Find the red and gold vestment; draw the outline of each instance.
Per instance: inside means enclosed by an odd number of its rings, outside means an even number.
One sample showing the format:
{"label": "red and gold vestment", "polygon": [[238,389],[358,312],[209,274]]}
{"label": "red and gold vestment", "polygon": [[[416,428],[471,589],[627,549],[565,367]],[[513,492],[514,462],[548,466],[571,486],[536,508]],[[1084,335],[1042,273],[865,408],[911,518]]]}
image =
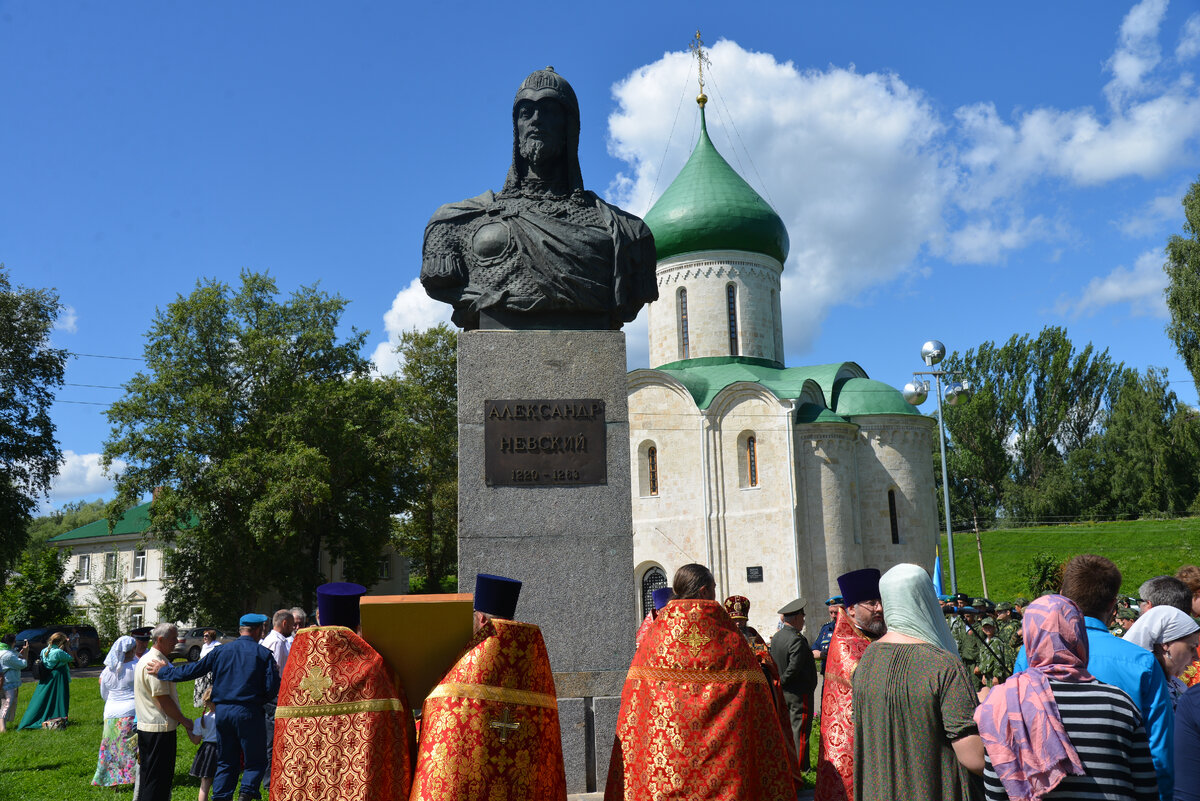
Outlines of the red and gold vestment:
{"label": "red and gold vestment", "polygon": [[655,621],[657,613],[654,609],[646,614],[635,635],[635,648],[640,645],[646,633]]}
{"label": "red and gold vestment", "polygon": [[605,793],[605,801],[666,801],[700,799],[724,801],[791,801],[795,796],[779,719],[762,668],[747,642],[718,602],[689,599],[670,601],[650,627],[636,653],[625,682]]}
{"label": "red and gold vestment", "polygon": [[803,783],[803,771],[792,730],[790,715],[783,693],[779,669],[770,653],[769,645],[753,627],[746,626],[747,639],[768,680],[768,684],[780,723],[793,781],[798,789]]}
{"label": "red and gold vestment", "polygon": [[567,798],[555,686],[545,644],[537,625],[497,619],[486,621],[469,642],[464,653],[424,702],[421,733],[411,801],[555,801]]}
{"label": "red and gold vestment", "polygon": [[402,692],[397,687],[384,660],[369,644],[348,628],[331,626],[301,629],[295,636],[279,693],[276,715],[271,794],[273,801],[406,801],[409,793],[412,771],[412,715]]}
{"label": "red and gold vestment", "polygon": [[873,641],[853,624],[845,609],[840,609],[828,652],[821,709],[820,741],[814,801],[849,801],[854,798],[853,782],[854,728],[852,713],[852,676],[866,648]]}

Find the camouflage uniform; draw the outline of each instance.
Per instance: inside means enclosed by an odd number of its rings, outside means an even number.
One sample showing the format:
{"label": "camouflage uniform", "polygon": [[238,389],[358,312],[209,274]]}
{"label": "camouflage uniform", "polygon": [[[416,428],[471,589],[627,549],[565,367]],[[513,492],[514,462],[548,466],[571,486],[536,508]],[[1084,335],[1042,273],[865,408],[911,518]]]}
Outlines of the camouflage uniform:
{"label": "camouflage uniform", "polygon": [[961,635],[957,638],[959,649],[959,654],[977,690],[981,685],[981,677],[973,673],[979,662],[981,646],[978,636],[964,624],[961,627]]}
{"label": "camouflage uniform", "polygon": [[984,685],[992,685],[992,678],[1002,682],[1011,676],[1017,653],[997,634],[987,639],[986,644],[980,643],[979,648],[978,667],[983,675],[979,677]]}

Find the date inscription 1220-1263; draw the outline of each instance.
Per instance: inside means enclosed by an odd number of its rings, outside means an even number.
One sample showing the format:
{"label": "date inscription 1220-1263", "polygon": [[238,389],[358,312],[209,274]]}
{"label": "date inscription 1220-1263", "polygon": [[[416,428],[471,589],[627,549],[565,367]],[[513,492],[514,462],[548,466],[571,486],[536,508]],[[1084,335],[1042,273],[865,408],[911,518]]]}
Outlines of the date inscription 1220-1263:
{"label": "date inscription 1220-1263", "polygon": [[551,400],[486,400],[484,404],[485,478],[488,486],[539,486],[607,484],[605,403],[597,399],[555,399]]}

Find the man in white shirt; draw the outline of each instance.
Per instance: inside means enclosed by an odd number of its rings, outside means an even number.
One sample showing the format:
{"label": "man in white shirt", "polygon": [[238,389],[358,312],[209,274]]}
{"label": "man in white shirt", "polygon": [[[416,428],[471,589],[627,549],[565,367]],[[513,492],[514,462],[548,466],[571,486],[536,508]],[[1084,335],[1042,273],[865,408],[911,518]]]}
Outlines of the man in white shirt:
{"label": "man in white shirt", "polygon": [[193,721],[185,716],[180,709],[175,683],[161,680],[146,671],[148,664],[156,660],[168,662],[178,640],[177,626],[167,623],[161,623],[151,631],[152,646],[146,653],[150,658],[139,660],[135,669],[134,690],[139,762],[139,790],[138,801],[170,801],[176,761],[176,728],[182,725],[189,738],[196,742],[200,739],[193,734]]}
{"label": "man in white shirt", "polygon": [[294,623],[293,632],[288,638],[289,646],[294,640],[295,632],[305,627],[307,620],[307,614],[301,607],[293,607],[291,611]]}
{"label": "man in white shirt", "polygon": [[[291,609],[280,609],[272,616],[272,629],[260,644],[270,650],[277,666],[281,678],[290,652],[291,642],[290,638],[294,628],[294,619]],[[277,705],[274,699],[264,706],[266,721],[267,753],[266,766],[263,776],[262,787],[265,792],[269,787],[271,773],[275,715]]]}

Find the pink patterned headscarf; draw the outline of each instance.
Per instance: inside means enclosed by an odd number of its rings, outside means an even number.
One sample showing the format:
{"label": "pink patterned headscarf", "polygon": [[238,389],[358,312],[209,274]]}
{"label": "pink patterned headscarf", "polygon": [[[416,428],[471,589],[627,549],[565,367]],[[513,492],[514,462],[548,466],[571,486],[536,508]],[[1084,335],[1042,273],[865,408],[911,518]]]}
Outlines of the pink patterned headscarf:
{"label": "pink patterned headscarf", "polygon": [[1026,671],[1011,677],[1001,686],[994,688],[975,712],[974,717],[993,767],[1010,798],[1016,801],[1036,801],[1055,788],[1066,775],[1084,775],[1082,763],[1063,726],[1049,681],[1081,682],[1094,680],[1087,668],[1089,650],[1084,617],[1074,602],[1062,595],[1047,595],[1036,600],[1025,609],[1022,627],[1029,665]]}

